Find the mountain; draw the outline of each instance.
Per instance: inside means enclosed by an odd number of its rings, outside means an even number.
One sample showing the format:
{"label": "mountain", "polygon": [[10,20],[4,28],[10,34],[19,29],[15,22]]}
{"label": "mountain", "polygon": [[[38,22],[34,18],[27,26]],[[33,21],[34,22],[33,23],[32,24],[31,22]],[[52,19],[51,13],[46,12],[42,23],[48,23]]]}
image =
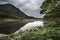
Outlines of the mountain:
{"label": "mountain", "polygon": [[29,18],[33,18],[35,17],[30,17],[28,16],[23,12],[11,4],[3,4],[1,5],[0,6],[0,11],[7,12],[6,14],[7,14],[14,17],[21,18],[26,18],[31,19]]}
{"label": "mountain", "polygon": [[[14,6],[10,4],[2,4],[4,5],[0,5],[0,33],[3,34],[9,34],[13,33],[22,27],[27,23],[34,19],[35,19],[37,18],[27,16],[26,14]],[[32,20],[29,20],[30,19]]]}

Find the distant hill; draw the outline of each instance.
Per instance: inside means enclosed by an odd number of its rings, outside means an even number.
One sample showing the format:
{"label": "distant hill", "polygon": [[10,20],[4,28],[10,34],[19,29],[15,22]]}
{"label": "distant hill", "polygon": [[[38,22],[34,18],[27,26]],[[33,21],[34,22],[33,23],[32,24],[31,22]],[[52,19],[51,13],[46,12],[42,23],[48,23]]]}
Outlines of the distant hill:
{"label": "distant hill", "polygon": [[4,14],[8,14],[8,17],[10,15],[11,16],[19,18],[30,18],[28,19],[33,18],[35,17],[30,17],[20,10],[14,6],[10,4],[3,4],[1,5],[0,6],[0,13],[2,11],[3,12],[7,12]]}

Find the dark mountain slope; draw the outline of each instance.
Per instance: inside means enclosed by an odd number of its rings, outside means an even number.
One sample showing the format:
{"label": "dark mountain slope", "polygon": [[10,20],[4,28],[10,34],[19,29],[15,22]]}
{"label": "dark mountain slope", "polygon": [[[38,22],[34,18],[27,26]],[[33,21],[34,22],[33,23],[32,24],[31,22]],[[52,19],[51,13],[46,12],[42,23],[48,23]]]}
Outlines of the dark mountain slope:
{"label": "dark mountain slope", "polygon": [[15,17],[22,18],[33,18],[35,17],[30,17],[28,16],[23,12],[14,6],[10,4],[2,4],[4,5],[0,5],[0,11],[7,12],[8,15],[11,15]]}

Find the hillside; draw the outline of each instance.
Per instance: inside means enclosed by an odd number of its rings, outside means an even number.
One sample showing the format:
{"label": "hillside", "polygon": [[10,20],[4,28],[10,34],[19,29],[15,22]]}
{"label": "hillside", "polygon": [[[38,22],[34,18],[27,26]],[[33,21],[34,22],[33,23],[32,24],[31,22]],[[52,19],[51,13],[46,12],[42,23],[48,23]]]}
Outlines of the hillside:
{"label": "hillside", "polygon": [[[31,17],[28,16],[23,12],[11,4],[4,4],[0,5],[0,12],[5,12],[7,12],[3,14],[8,15],[18,18],[26,18],[30,19],[31,18],[35,18],[33,17],[29,16]],[[1,14],[2,13],[0,13],[0,14]]]}

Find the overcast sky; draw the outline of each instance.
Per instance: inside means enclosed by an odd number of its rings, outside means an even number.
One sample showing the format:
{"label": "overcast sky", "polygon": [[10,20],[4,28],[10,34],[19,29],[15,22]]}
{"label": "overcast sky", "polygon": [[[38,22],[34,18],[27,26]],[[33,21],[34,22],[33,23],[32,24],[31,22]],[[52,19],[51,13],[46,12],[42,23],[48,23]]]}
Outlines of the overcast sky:
{"label": "overcast sky", "polygon": [[21,10],[22,11],[29,16],[32,16],[38,18],[42,18],[43,16],[44,15],[40,14],[40,7],[44,1],[45,0],[0,0],[0,4],[5,4],[9,3],[15,6]]}

